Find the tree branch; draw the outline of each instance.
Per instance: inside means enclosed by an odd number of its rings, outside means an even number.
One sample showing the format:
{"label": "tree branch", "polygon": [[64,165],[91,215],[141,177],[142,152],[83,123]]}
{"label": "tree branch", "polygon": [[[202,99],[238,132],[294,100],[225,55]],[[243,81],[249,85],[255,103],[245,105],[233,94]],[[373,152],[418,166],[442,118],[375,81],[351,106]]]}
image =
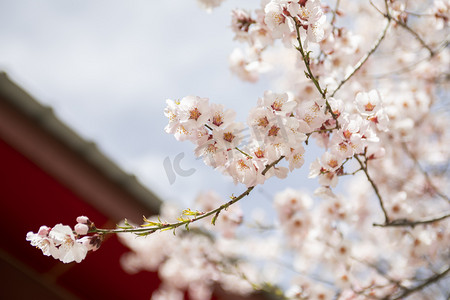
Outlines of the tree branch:
{"label": "tree branch", "polygon": [[[89,231],[89,233],[111,234],[116,233],[133,233],[144,236],[151,234],[157,231],[170,230],[174,230],[180,226],[184,226],[188,229],[189,224],[213,215],[212,223],[214,224],[221,211],[226,210],[230,206],[237,202],[246,196],[248,196],[255,186],[251,186],[237,197],[232,196],[230,201],[222,205],[215,209],[205,213],[203,212],[192,212],[189,210],[183,215],[190,215],[195,217],[182,219],[178,222],[171,223],[155,222],[150,221],[144,218],[147,224],[142,225],[139,227],[135,227],[125,222],[125,225],[115,229],[105,229],[95,228]],[[265,167],[261,174],[264,175],[285,157],[282,155],[281,157]]]}
{"label": "tree branch", "polygon": [[435,283],[445,277],[450,271],[450,267],[447,268],[447,269],[440,273],[434,275],[429,278],[423,282],[423,283],[412,288],[404,288],[404,291],[399,295],[392,298],[387,297],[386,300],[399,300],[404,298],[414,293],[419,291],[428,286],[434,283]]}
{"label": "tree branch", "polygon": [[419,41],[422,46],[423,47],[427,49],[430,54],[430,57],[433,57],[436,53],[432,50],[430,46],[427,45],[424,41],[418,34],[418,33],[411,29],[407,24],[402,21],[392,18],[392,20],[405,29],[409,32]]}
{"label": "tree branch", "polygon": [[432,223],[441,221],[449,217],[450,217],[450,214],[445,214],[447,215],[443,215],[443,216],[425,220],[419,220],[415,221],[406,219],[401,219],[393,220],[387,223],[382,224],[378,224],[374,223],[373,226],[384,227],[413,227],[413,228],[418,225],[423,225],[430,224]]}
{"label": "tree branch", "polygon": [[375,42],[371,49],[369,51],[365,56],[361,58],[355,66],[352,72],[345,77],[339,84],[337,88],[335,89],[331,95],[332,98],[336,93],[353,75],[361,68],[371,55],[375,52],[382,41],[385,37],[388,29],[390,25],[390,18],[388,18],[388,20],[381,34]]}
{"label": "tree branch", "polygon": [[[304,62],[305,66],[307,69],[307,73],[305,72],[308,78],[312,80],[317,89],[324,99],[326,99],[326,94],[324,90],[320,87],[320,84],[317,79],[312,72],[310,68],[310,62],[309,53],[311,52],[305,53],[304,51],[301,40],[300,33],[300,29],[301,23],[300,25],[296,18],[292,18],[295,23],[297,36],[297,40],[299,45],[296,48],[300,53]],[[331,112],[331,107],[330,110]]]}
{"label": "tree branch", "polygon": [[421,165],[415,156],[407,147],[405,143],[402,143],[403,148],[404,150],[407,154],[413,161],[415,165],[422,174],[423,174],[428,185],[432,188],[434,193],[443,199],[449,202],[450,202],[450,198],[439,190],[433,183],[429,175]]}
{"label": "tree branch", "polygon": [[382,198],[379,192],[378,188],[370,176],[368,172],[367,165],[367,160],[363,163],[359,157],[357,156],[359,155],[354,155],[355,158],[359,163],[368,180],[372,186],[376,194],[379,201],[380,206],[383,212],[385,218],[385,222],[383,223],[389,223],[389,218],[385,208],[384,205]]}
{"label": "tree branch", "polygon": [[336,122],[336,128],[340,127],[337,120],[338,116],[333,111],[326,97],[326,88],[325,90],[321,88],[320,84],[317,79],[312,72],[310,68],[310,59],[309,54],[310,52],[305,53],[305,52],[302,45],[300,33],[300,28],[301,24],[300,23],[296,18],[292,17],[293,20],[295,24],[297,36],[297,40],[299,45],[296,48],[300,53],[304,62],[307,72],[305,72],[306,77],[310,79],[311,79],[324,100],[325,100],[325,103],[327,111],[329,111],[333,118]]}
{"label": "tree branch", "polygon": [[334,24],[336,20],[337,13],[339,8],[340,2],[340,0],[336,0],[335,8],[334,9],[332,13],[332,18],[330,22],[330,23],[334,28]]}

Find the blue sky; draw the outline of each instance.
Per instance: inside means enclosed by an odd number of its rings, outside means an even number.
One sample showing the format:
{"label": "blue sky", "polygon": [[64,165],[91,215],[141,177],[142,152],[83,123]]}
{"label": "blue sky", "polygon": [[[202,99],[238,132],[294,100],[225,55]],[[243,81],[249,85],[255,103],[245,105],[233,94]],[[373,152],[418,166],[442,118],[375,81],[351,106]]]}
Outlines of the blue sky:
{"label": "blue sky", "polygon": [[[230,28],[230,9],[244,6],[255,7],[259,5],[259,0],[237,1],[229,0],[209,14],[198,7],[194,0],[173,0],[159,1],[137,0],[132,1],[104,0],[79,1],[63,0],[0,0],[0,70],[7,72],[11,78],[44,104],[52,106],[59,118],[73,128],[85,139],[95,142],[101,150],[127,172],[135,174],[141,182],[157,193],[163,200],[174,201],[183,206],[191,206],[192,201],[201,190],[216,189],[225,199],[232,194],[236,195],[245,190],[245,186],[235,186],[230,179],[206,166],[194,157],[192,144],[188,142],[178,142],[163,130],[167,122],[163,114],[166,98],[181,98],[187,95],[196,95],[210,98],[210,102],[221,103],[237,111],[237,118],[244,123],[248,111],[271,85],[268,77],[256,84],[243,83],[230,73],[228,66],[228,56],[238,44],[232,41],[233,35]],[[316,181],[307,179],[308,163],[300,170],[296,170],[284,181],[273,178],[254,191],[244,205],[252,206],[270,202],[270,196],[288,186],[299,188],[317,186]],[[194,173],[187,177],[178,176],[172,185],[169,181],[163,163],[168,157],[171,162],[180,153],[186,154],[180,165],[186,169],[195,169]],[[311,156],[312,149],[308,149],[307,157]]]}

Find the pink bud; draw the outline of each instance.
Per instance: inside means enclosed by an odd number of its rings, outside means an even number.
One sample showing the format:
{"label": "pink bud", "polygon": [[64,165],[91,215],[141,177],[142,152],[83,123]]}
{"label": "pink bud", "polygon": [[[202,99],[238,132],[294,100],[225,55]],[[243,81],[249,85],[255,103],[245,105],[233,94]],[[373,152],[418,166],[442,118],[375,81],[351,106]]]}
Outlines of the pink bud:
{"label": "pink bud", "polygon": [[86,235],[88,232],[89,228],[90,227],[85,224],[83,224],[79,223],[75,225],[75,229],[74,227],[76,233],[80,235]]}
{"label": "pink bud", "polygon": [[78,216],[76,220],[78,223],[85,224],[89,224],[90,222],[89,218],[85,216],[80,216],[79,217]]}
{"label": "pink bud", "polygon": [[44,225],[45,226],[41,226],[37,234],[40,236],[47,236],[51,228],[48,227]]}

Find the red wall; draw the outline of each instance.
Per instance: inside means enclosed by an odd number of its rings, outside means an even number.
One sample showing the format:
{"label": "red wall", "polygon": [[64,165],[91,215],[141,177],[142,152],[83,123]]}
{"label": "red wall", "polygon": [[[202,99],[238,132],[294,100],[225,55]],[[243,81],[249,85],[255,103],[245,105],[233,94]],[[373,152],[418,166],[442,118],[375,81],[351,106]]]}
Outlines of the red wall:
{"label": "red wall", "polygon": [[[74,193],[0,139],[0,227],[2,231],[0,239],[0,249],[4,253],[3,257],[9,257],[29,267],[32,271],[36,271],[45,281],[49,280],[66,289],[82,299],[149,299],[152,291],[160,284],[156,273],[144,272],[134,275],[130,275],[124,272],[120,266],[119,261],[120,256],[128,250],[113,236],[105,240],[101,248],[96,252],[88,254],[86,260],[79,264],[74,263],[65,264],[43,255],[40,250],[33,247],[25,239],[27,231],[37,232],[41,225],[53,226],[59,223],[72,226],[76,224],[75,218],[80,215],[87,215],[99,228],[106,224],[110,227],[115,224],[108,222],[107,218]],[[21,277],[8,276],[7,272],[12,272],[2,263],[0,269],[0,299],[20,299],[28,293],[33,291],[33,286],[25,274]],[[40,299],[35,293],[34,299]]]}

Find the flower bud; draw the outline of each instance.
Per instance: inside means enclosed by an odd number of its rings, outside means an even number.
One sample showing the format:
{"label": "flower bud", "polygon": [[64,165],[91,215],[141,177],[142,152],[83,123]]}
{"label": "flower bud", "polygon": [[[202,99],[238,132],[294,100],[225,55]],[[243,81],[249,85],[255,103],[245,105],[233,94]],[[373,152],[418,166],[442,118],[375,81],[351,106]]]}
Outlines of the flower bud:
{"label": "flower bud", "polygon": [[79,217],[78,216],[76,220],[78,223],[85,224],[89,224],[90,222],[89,218],[85,216],[80,216]]}
{"label": "flower bud", "polygon": [[85,224],[77,223],[79,224],[76,224],[74,228],[76,233],[79,235],[85,235],[87,234],[89,230],[89,226]]}

